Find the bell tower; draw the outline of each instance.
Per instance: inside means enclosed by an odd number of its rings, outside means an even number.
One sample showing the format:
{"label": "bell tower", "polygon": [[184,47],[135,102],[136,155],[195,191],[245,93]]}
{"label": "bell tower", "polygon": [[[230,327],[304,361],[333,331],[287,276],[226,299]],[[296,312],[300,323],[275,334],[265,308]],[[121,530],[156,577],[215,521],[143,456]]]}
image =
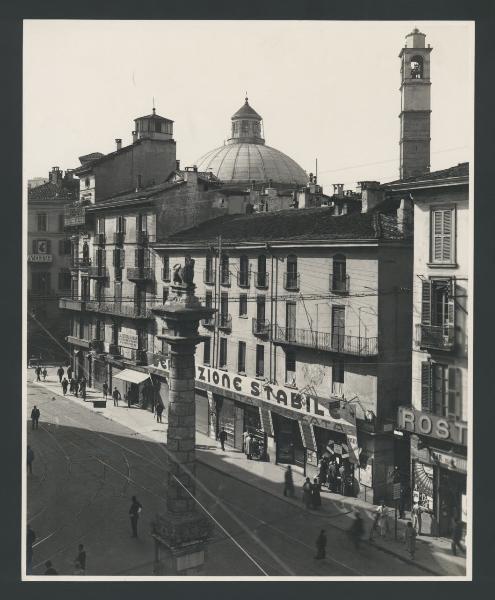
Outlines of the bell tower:
{"label": "bell tower", "polygon": [[425,35],[415,28],[411,33],[406,36],[406,42],[399,55],[401,62],[401,111],[399,116],[400,120],[400,179],[404,179],[429,172],[430,166],[430,138],[431,92],[430,69],[430,55],[432,48],[425,46]]}

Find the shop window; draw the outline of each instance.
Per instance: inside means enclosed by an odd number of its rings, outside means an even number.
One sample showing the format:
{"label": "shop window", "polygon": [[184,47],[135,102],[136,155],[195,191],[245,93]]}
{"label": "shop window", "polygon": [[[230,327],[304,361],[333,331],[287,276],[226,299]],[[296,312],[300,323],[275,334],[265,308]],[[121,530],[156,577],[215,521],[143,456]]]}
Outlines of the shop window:
{"label": "shop window", "polygon": [[38,213],[37,216],[37,231],[40,232],[46,232],[47,230],[47,214],[45,213]]}
{"label": "shop window", "polygon": [[446,209],[433,209],[430,214],[431,230],[431,235],[430,258],[431,262],[437,264],[455,264],[455,208],[448,208]]}
{"label": "shop window", "polygon": [[203,347],[203,363],[206,365],[210,365],[211,355],[211,339],[212,338],[208,337],[204,340]]}
{"label": "shop window", "polygon": [[247,314],[247,294],[244,293],[239,295],[239,316],[243,317],[248,315]]}
{"label": "shop window", "polygon": [[227,338],[220,338],[220,356],[219,358],[220,368],[227,368]]}
{"label": "shop window", "polygon": [[296,385],[296,353],[293,351],[286,351],[285,360],[286,367],[285,380],[286,384],[295,387]]}
{"label": "shop window", "polygon": [[242,341],[240,341],[238,345],[238,372],[241,373],[245,373],[246,367],[246,343]]}
{"label": "shop window", "polygon": [[264,377],[264,346],[262,345],[256,345],[256,376],[259,377]]}
{"label": "shop window", "polygon": [[446,365],[429,361],[424,361],[421,366],[421,407],[422,411],[432,413],[438,416],[447,417],[458,419],[462,419],[462,373],[460,369],[455,367],[449,367]]}

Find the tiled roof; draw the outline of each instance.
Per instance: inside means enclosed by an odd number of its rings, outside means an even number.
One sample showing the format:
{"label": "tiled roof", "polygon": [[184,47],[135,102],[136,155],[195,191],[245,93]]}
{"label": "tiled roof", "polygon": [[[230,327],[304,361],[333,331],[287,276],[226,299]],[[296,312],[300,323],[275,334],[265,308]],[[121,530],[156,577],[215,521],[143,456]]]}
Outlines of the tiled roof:
{"label": "tiled roof", "polygon": [[229,215],[207,221],[197,226],[177,233],[169,237],[165,242],[182,243],[199,241],[204,242],[214,241],[219,234],[225,242],[236,242],[243,241],[250,242],[275,240],[376,239],[402,239],[402,234],[397,230],[395,211],[388,215],[377,212],[350,214],[336,217],[326,208],[294,209],[247,215]]}
{"label": "tiled roof", "polygon": [[50,182],[49,182],[28,190],[28,202],[48,202],[50,201],[63,203],[74,201],[77,197],[77,190],[72,190]]}
{"label": "tiled roof", "polygon": [[94,152],[89,154],[78,157],[81,164],[82,165],[83,165],[87,163],[103,157],[105,155],[99,152]]}
{"label": "tiled roof", "polygon": [[448,168],[426,173],[405,179],[392,181],[383,185],[394,185],[412,182],[418,182],[443,179],[449,178],[464,177],[469,176],[469,165],[468,161]]}
{"label": "tiled roof", "polygon": [[171,123],[175,122],[174,121],[156,114],[150,114],[144,116],[138,117],[134,120],[145,119],[153,119],[161,121],[166,121]]}

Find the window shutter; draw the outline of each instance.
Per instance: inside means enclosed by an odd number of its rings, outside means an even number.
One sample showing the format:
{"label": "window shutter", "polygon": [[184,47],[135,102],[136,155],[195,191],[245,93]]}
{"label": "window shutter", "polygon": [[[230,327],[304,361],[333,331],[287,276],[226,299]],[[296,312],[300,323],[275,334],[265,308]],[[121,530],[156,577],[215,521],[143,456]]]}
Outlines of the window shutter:
{"label": "window shutter", "polygon": [[443,254],[442,244],[443,224],[443,211],[439,210],[435,210],[432,214],[433,220],[433,258],[432,256],[434,262],[441,262]]}
{"label": "window shutter", "polygon": [[101,253],[101,266],[105,267],[106,265],[106,251],[104,248]]}
{"label": "window shutter", "polygon": [[455,278],[452,278],[449,282],[448,291],[447,314],[447,323],[449,327],[454,327],[455,323],[455,290],[456,286],[455,283]]}
{"label": "window shutter", "polygon": [[139,267],[139,253],[140,255],[139,249],[135,249],[135,254],[134,265],[135,267]]}
{"label": "window shutter", "polygon": [[51,240],[46,240],[47,254],[50,254],[51,252]]}
{"label": "window shutter", "polygon": [[113,267],[117,266],[117,249],[113,249],[112,254],[112,265]]}
{"label": "window shutter", "polygon": [[432,389],[432,372],[431,363],[428,361],[423,361],[421,364],[421,408],[423,412],[431,412]]}
{"label": "window shutter", "polygon": [[460,419],[462,416],[461,393],[462,378],[461,380],[462,375],[460,369],[455,367],[449,368],[448,371],[448,415]]}
{"label": "window shutter", "polygon": [[454,212],[450,209],[443,211],[443,231],[442,258],[441,256],[442,262],[448,263],[452,262],[451,252],[452,248],[452,212]]}
{"label": "window shutter", "polygon": [[146,251],[144,254],[144,266],[145,268],[149,268],[150,266],[150,255],[149,251]]}
{"label": "window shutter", "polygon": [[121,249],[123,250],[120,250],[120,267],[123,268],[125,267],[125,250]]}
{"label": "window shutter", "polygon": [[431,281],[422,281],[422,305],[421,320],[421,324],[426,325],[431,325]]}

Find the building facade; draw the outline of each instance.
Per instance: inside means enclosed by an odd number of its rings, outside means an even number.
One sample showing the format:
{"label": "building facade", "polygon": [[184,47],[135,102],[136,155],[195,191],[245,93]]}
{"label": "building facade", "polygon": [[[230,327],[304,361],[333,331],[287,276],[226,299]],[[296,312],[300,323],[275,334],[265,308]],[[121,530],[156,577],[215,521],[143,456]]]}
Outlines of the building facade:
{"label": "building facade", "polygon": [[425,533],[450,535],[454,518],[467,519],[467,451],[469,406],[468,401],[468,308],[470,251],[469,198],[469,175],[467,162],[452,168],[434,172],[389,185],[392,194],[410,194],[414,202],[414,269],[412,379],[411,407],[400,407],[398,414],[398,426],[410,440],[411,454],[411,483],[413,500],[419,502],[423,509],[423,529]]}
{"label": "building facade", "polygon": [[[397,459],[392,426],[399,402],[410,395],[410,368],[407,341],[411,339],[411,297],[412,243],[410,231],[405,231],[396,207],[389,206],[383,214],[376,206],[365,213],[335,217],[329,208],[310,209],[225,217],[181,232],[153,246],[165,268],[183,263],[187,255],[195,260],[197,294],[206,306],[216,308],[216,317],[201,323],[202,334],[208,336],[196,353],[196,402],[198,430],[215,438],[222,427],[228,433],[227,444],[242,450],[244,434],[249,431],[258,439],[264,459],[283,464],[291,464],[309,476],[317,476],[323,456],[332,456],[345,466],[350,488],[346,492],[373,502],[391,498],[391,476]],[[154,378],[166,379],[166,347],[161,348],[157,339],[154,350],[164,355],[162,375],[156,368]],[[406,469],[410,463],[408,453],[404,458]]]}
{"label": "building facade", "polygon": [[64,208],[77,198],[79,182],[69,170],[65,174],[57,167],[53,167],[46,182],[39,178],[28,188],[28,236],[27,261],[28,315],[28,355],[47,361],[65,359],[63,343],[67,328],[67,322],[60,313],[58,307],[59,298],[66,295],[71,286],[70,265],[71,244],[64,228]]}

